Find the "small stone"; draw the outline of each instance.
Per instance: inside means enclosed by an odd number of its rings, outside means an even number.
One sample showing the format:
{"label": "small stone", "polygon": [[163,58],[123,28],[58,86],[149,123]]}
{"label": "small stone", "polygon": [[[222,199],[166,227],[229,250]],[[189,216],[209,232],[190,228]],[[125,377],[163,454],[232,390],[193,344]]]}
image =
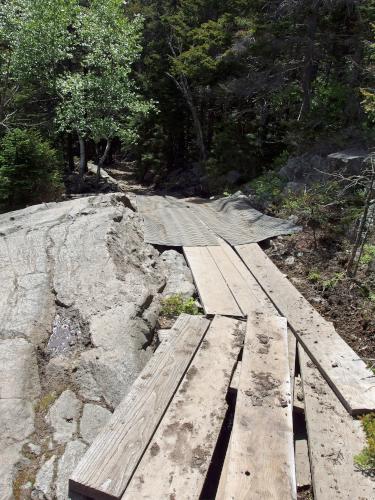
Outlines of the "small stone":
{"label": "small stone", "polygon": [[65,443],[69,441],[77,430],[77,420],[78,420],[81,407],[81,403],[71,390],[67,390],[63,392],[50,409],[46,417],[46,421],[53,427],[55,431],[53,436],[55,441],[59,443]]}
{"label": "small stone", "polygon": [[69,478],[72,473],[80,460],[86,451],[87,447],[84,443],[78,440],[70,442],[66,445],[65,451],[58,464],[57,476],[56,485],[56,494],[54,499],[61,500],[68,500],[68,488]]}
{"label": "small stone", "polygon": [[54,467],[56,456],[52,456],[48,461],[46,461],[37,473],[33,491],[32,496],[34,499],[43,500],[41,499],[53,500],[53,492],[52,492],[54,472]]}
{"label": "small stone", "polygon": [[91,444],[99,432],[101,431],[108,421],[111,415],[110,411],[100,406],[93,404],[85,404],[80,424],[80,429],[81,435],[85,442]]}
{"label": "small stone", "polygon": [[160,329],[159,331],[158,329],[157,335],[160,342],[162,342],[166,341],[170,338],[171,332],[171,330],[169,329]]}
{"label": "small stone", "polygon": [[40,446],[33,443],[28,443],[28,445],[27,446],[30,452],[31,453],[36,456],[39,456],[41,453],[41,448]]}
{"label": "small stone", "polygon": [[286,259],[285,260],[285,264],[288,265],[294,265],[295,261],[295,257],[291,256]]}

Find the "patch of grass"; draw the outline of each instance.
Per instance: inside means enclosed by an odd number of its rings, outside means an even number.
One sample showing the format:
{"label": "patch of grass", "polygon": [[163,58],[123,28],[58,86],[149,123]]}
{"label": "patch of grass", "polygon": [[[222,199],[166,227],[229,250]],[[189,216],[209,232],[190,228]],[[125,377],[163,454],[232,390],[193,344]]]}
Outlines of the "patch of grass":
{"label": "patch of grass", "polygon": [[364,247],[363,253],[360,259],[360,263],[363,264],[367,265],[371,263],[375,258],[375,245],[367,244]]}
{"label": "patch of grass", "polygon": [[367,442],[367,446],[363,449],[361,453],[354,457],[354,461],[356,466],[361,470],[367,472],[375,472],[375,413],[371,413],[361,418],[363,428],[366,436]]}
{"label": "patch of grass", "polygon": [[318,283],[322,280],[320,272],[316,270],[311,270],[308,275],[307,278],[311,283]]}
{"label": "patch of grass", "polygon": [[58,393],[54,391],[46,394],[36,403],[34,408],[36,413],[46,413],[47,411],[50,407],[55,402],[58,397]]}
{"label": "patch of grass", "polygon": [[161,312],[162,315],[171,318],[178,316],[183,313],[192,315],[196,315],[199,313],[199,309],[195,302],[193,298],[186,300],[185,301],[181,295],[173,295],[163,300],[163,306]]}
{"label": "patch of grass", "polygon": [[345,276],[345,272],[336,272],[332,277],[322,282],[323,290],[330,290],[335,288],[339,282],[343,280]]}

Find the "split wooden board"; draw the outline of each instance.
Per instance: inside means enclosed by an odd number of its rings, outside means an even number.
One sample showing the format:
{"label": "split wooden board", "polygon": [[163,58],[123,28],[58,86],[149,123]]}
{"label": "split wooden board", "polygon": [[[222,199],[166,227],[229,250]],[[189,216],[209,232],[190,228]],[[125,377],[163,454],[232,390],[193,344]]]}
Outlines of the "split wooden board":
{"label": "split wooden board", "polygon": [[181,315],[174,326],[171,339],[161,344],[132,387],[129,393],[116,410],[107,425],[94,441],[73,473],[70,479],[70,491],[97,498],[120,498],[124,491],[143,453],[150,441],[162,417],[202,340],[209,325],[209,321],[203,317],[195,316]]}
{"label": "split wooden board", "polygon": [[243,340],[243,322],[231,318],[215,316],[202,344],[139,465],[124,495],[122,500],[139,499],[182,499],[187,500],[199,498],[210,462],[227,408],[226,397],[231,375]]}
{"label": "split wooden board", "polygon": [[229,316],[242,317],[243,314],[239,307],[209,251],[209,247],[184,247],[184,253],[193,275],[204,310],[207,315],[225,315]]}
{"label": "split wooden board", "polygon": [[247,330],[242,361],[234,422],[230,443],[224,499],[240,500],[251,499],[256,500],[288,498],[296,499],[296,489],[291,394],[288,355],[287,323],[284,318],[264,316],[259,314],[248,319]]}
{"label": "split wooden board", "polygon": [[254,276],[275,305],[282,315],[288,318],[288,322],[299,341],[348,411],[353,415],[375,410],[375,386],[371,372],[366,365],[336,332],[332,324],[323,319],[319,314],[280,271],[265,254],[257,244],[249,244],[235,247],[238,253]]}
{"label": "split wooden board", "polygon": [[305,404],[305,415],[307,427],[314,499],[318,500],[371,500],[375,498],[375,481],[355,469],[354,458],[363,448],[366,442],[360,421],[352,418],[346,411],[318,370],[299,345],[298,349]]}

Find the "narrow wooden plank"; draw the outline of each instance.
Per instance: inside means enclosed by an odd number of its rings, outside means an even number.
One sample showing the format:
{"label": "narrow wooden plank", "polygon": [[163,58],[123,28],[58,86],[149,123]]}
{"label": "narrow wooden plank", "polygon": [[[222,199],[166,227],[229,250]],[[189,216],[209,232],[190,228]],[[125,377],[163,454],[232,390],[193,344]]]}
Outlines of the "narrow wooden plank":
{"label": "narrow wooden plank", "polygon": [[187,500],[199,498],[210,462],[227,408],[226,395],[234,365],[238,355],[243,338],[244,323],[230,318],[216,316],[180,387],[149,446],[122,499],[180,499]]}
{"label": "narrow wooden plank", "polygon": [[225,491],[227,478],[228,474],[229,458],[229,452],[231,444],[231,439],[228,444],[228,447],[224,462],[221,473],[218,488],[216,493],[215,500],[223,500],[225,497]]}
{"label": "narrow wooden plank", "polygon": [[219,314],[224,315],[241,317],[243,315],[224,279],[211,255],[208,247],[184,247],[183,250],[191,270],[206,314],[211,315]]}
{"label": "narrow wooden plank", "polygon": [[224,240],[217,238],[221,246],[207,247],[210,253],[221,273],[224,279],[235,298],[243,313],[247,315],[258,312],[267,312],[273,316],[275,308],[267,296],[261,291],[258,283],[238,256],[230,246]]}
{"label": "narrow wooden plank", "polygon": [[283,318],[259,315],[249,318],[242,362],[234,423],[229,454],[228,472],[224,498],[237,500],[246,499],[258,500],[271,499],[296,499],[296,491],[291,394],[288,357],[287,321]]}
{"label": "narrow wooden plank", "polygon": [[353,415],[375,410],[375,387],[371,372],[366,365],[336,332],[332,324],[323,319],[319,314],[280,271],[265,254],[257,244],[237,246],[237,251],[255,277],[282,315],[288,318],[288,322],[299,341],[316,365],[349,412]]}
{"label": "narrow wooden plank", "polygon": [[298,349],[305,403],[305,414],[307,426],[312,479],[315,500],[371,500],[375,498],[375,485],[374,481],[357,470],[354,464],[354,456],[360,452],[365,445],[365,439],[360,421],[352,418],[346,411],[318,370],[300,345]]}
{"label": "narrow wooden plank", "polygon": [[197,316],[190,316],[183,314],[175,323],[170,341],[163,342],[133,385],[129,393],[114,413],[108,424],[95,440],[80,462],[70,478],[70,491],[98,498],[120,498],[175,392],[207,330],[209,323],[207,319]]}
{"label": "narrow wooden plank", "polygon": [[295,377],[294,382],[294,389],[293,408],[295,412],[300,414],[304,413],[304,399],[302,385],[302,381],[300,375],[299,375]]}
{"label": "narrow wooden plank", "polygon": [[305,488],[311,485],[311,474],[308,447],[307,439],[301,439],[295,439],[295,452],[296,472],[297,488]]}

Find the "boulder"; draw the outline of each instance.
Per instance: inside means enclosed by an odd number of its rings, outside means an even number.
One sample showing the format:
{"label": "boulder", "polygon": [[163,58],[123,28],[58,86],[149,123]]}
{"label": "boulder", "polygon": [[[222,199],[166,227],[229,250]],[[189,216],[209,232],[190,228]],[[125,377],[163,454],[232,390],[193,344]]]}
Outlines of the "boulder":
{"label": "boulder", "polygon": [[93,404],[86,404],[84,407],[82,416],[80,424],[80,433],[82,438],[87,444],[91,444],[97,435],[103,428],[106,424],[111,416],[111,412],[103,407]]}
{"label": "boulder", "polygon": [[185,300],[193,296],[195,292],[195,288],[192,275],[183,255],[174,250],[168,250],[162,253],[161,258],[166,270],[165,271],[166,275],[168,276],[166,285],[163,294],[166,298],[173,295],[181,295]]}
{"label": "boulder", "polygon": [[54,470],[55,466],[56,456],[52,456],[50,459],[45,462],[37,473],[32,494],[32,499],[43,500],[53,500],[53,488]]}
{"label": "boulder", "polygon": [[50,408],[46,416],[46,421],[51,425],[54,430],[53,438],[59,444],[68,442],[77,431],[77,425],[81,408],[81,403],[76,396],[71,390],[65,390]]}
{"label": "boulder", "polygon": [[87,449],[87,445],[78,440],[70,442],[66,445],[65,451],[59,461],[57,471],[57,475],[54,500],[68,500],[68,484],[70,476]]}

